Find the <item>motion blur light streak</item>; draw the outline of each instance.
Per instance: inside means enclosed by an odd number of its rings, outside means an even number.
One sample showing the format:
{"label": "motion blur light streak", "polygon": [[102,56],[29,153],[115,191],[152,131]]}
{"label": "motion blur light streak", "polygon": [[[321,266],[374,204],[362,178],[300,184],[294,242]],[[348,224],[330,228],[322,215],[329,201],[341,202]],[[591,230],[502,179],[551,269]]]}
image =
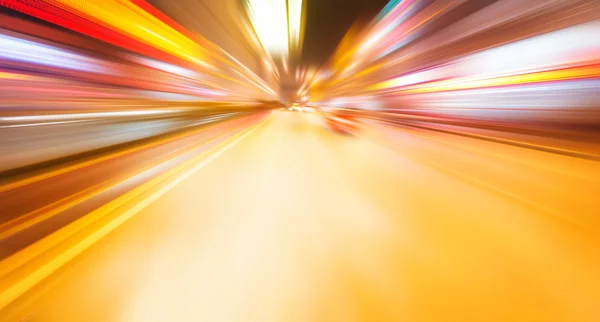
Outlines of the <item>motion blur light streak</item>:
{"label": "motion blur light streak", "polygon": [[[355,0],[0,0],[0,321],[80,322],[89,321],[368,322],[498,321],[549,322],[600,322],[600,0],[390,0],[388,4]],[[315,61],[312,48],[340,44],[327,60]],[[303,35],[308,24],[321,32]],[[323,19],[313,10],[331,8]],[[341,29],[324,28],[334,22]]]}
{"label": "motion blur light streak", "polygon": [[290,49],[296,51],[301,48],[301,43],[303,20],[303,0],[246,0],[245,2],[248,9],[251,22],[265,50],[273,55],[287,57]]}
{"label": "motion blur light streak", "polygon": [[250,18],[258,36],[264,48],[269,52],[275,55],[280,55],[287,56],[289,47],[288,42],[288,32],[287,9],[287,5],[285,0],[273,0],[269,1],[263,0],[258,0],[254,1],[247,1]]}
{"label": "motion blur light streak", "polygon": [[50,47],[19,39],[0,35],[0,58],[21,61],[34,64],[40,64],[78,70],[85,71],[93,71],[98,70],[97,63],[91,62],[86,64],[87,59],[82,56],[77,55],[51,48]]}
{"label": "motion blur light streak", "polygon": [[288,30],[290,47],[296,51],[301,49],[303,32],[302,33],[303,23],[303,0],[288,0]]}
{"label": "motion blur light streak", "polygon": [[4,117],[0,118],[0,121],[32,121],[55,120],[66,119],[83,118],[81,117],[90,118],[108,117],[115,116],[138,116],[149,115],[164,114],[178,112],[177,110],[166,110],[162,111],[158,110],[149,110],[147,111],[119,111],[102,113],[68,114],[58,115],[60,114],[42,115],[22,116]]}

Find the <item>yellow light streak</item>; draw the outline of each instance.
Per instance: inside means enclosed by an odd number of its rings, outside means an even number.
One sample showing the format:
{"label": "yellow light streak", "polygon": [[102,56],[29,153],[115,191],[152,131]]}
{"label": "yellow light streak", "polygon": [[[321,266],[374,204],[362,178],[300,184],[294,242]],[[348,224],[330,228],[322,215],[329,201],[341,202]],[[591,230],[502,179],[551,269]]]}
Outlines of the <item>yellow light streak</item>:
{"label": "yellow light streak", "polygon": [[[398,92],[407,93],[426,93],[446,91],[471,89],[511,85],[515,85],[532,83],[596,77],[600,77],[600,66],[586,66],[566,69],[537,72],[533,73],[481,79],[461,79],[447,80],[406,87],[398,89]],[[378,90],[390,88],[397,86],[400,82],[403,77],[387,81],[371,86],[368,90]]]}
{"label": "yellow light streak", "polygon": [[[35,258],[36,265],[24,274],[14,279],[9,279],[0,286],[4,291],[0,296],[0,310],[2,309],[81,253],[112,231],[117,228],[155,200],[167,192],[253,132],[268,120],[264,120],[248,129],[242,131],[205,152],[177,166],[163,174],[156,177],[116,199],[93,211],[79,220],[74,222],[3,262],[0,271],[5,272],[10,272]],[[84,230],[90,231],[85,237],[51,250],[53,256],[38,256],[43,252]]]}
{"label": "yellow light streak", "polygon": [[84,6],[80,1],[68,0],[54,0],[49,2],[62,8],[72,13],[99,23],[115,31],[140,41],[148,45],[177,57],[195,64],[201,65],[206,64],[209,55],[205,49],[194,41],[134,4],[127,1],[108,0],[100,1],[92,1],[86,2]]}

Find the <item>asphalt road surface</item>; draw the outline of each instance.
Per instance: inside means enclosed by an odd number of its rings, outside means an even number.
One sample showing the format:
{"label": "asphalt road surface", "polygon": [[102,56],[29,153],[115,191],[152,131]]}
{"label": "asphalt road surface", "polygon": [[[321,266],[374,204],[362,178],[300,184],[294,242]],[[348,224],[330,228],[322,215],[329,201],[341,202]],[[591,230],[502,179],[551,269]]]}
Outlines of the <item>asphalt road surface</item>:
{"label": "asphalt road surface", "polygon": [[[600,169],[597,161],[422,129],[394,127],[366,120],[357,136],[336,135],[325,128],[318,113],[277,111],[210,156],[199,161],[183,176],[171,176],[169,185],[145,204],[136,198],[116,210],[120,214],[135,214],[73,259],[62,264],[46,278],[0,311],[1,321],[108,321],[131,322],[166,321],[257,322],[408,321],[536,321],[595,322],[600,320],[600,202]],[[56,254],[46,256],[51,264]]]}

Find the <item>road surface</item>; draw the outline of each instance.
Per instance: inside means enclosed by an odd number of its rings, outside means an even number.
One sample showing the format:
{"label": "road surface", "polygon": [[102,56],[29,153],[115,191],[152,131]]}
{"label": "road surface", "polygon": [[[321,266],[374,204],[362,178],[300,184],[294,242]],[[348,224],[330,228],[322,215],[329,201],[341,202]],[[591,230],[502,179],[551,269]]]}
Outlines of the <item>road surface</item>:
{"label": "road surface", "polygon": [[359,136],[340,136],[327,131],[319,114],[282,111],[274,111],[269,117],[187,172],[148,202],[148,206],[136,208],[137,199],[117,210],[128,215],[133,207],[135,215],[25,293],[0,312],[6,321],[115,321],[124,322],[179,321],[252,322],[337,321],[537,321],[594,322],[600,320],[600,208],[597,197],[600,190],[600,169],[596,161],[432,131],[388,126],[367,120]]}

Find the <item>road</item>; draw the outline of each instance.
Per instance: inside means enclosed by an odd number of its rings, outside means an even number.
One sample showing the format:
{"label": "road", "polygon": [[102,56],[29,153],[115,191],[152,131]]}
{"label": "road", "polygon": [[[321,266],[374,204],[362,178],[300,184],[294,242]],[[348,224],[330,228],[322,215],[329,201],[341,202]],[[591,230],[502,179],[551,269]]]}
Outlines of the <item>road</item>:
{"label": "road", "polygon": [[[115,208],[115,218],[127,215],[127,220],[85,247],[74,236],[62,250],[44,255],[47,266],[28,266],[10,279],[26,278],[28,274],[50,274],[0,312],[3,321],[242,321],[246,322],[305,321],[545,321],[593,322],[600,320],[600,238],[600,207],[597,200],[600,190],[600,168],[597,161],[421,129],[393,127],[366,120],[359,136],[339,136],[328,131],[317,113],[277,111],[210,156],[196,160],[194,165],[169,178],[164,189],[156,190]],[[58,260],[65,248],[70,251],[80,246],[87,249],[72,260]],[[101,222],[90,230],[89,237],[104,227]],[[0,274],[10,261],[14,256],[0,263]]]}
{"label": "road", "polygon": [[[206,117],[192,118],[186,122],[192,125],[157,136],[152,136],[124,145],[114,145],[87,153],[74,155],[47,163],[36,164],[27,171],[22,168],[12,171],[18,173],[0,184],[0,233],[0,260],[4,259],[82,217],[99,207],[162,174],[209,149],[261,118],[264,113],[240,113],[227,118]],[[44,146],[44,140],[32,141],[25,141],[34,146]]]}

